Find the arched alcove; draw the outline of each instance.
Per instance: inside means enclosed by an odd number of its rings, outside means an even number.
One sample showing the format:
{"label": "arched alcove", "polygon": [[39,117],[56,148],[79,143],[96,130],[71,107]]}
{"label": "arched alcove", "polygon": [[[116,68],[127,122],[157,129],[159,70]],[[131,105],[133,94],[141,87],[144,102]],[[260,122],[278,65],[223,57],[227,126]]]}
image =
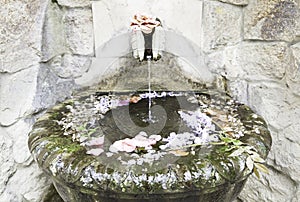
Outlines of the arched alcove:
{"label": "arched alcove", "polygon": [[[163,72],[164,70],[173,66],[176,70],[181,72],[186,78],[202,83],[212,83],[215,78],[204,63],[204,58],[201,49],[189,40],[188,39],[172,30],[165,30],[165,37],[166,39],[165,44],[164,55],[162,56],[162,60],[158,61],[152,61],[151,66],[155,68],[158,64],[160,68],[156,68],[158,72],[151,72],[159,77],[159,69]],[[103,79],[118,73],[121,67],[130,70],[130,69],[145,65],[143,62],[139,62],[134,58],[133,58],[131,46],[131,32],[126,32],[110,39],[109,41],[99,46],[96,43],[96,55],[93,59],[89,71],[82,75],[82,77],[77,79],[76,83],[82,86],[89,86],[94,85]],[[172,60],[172,64],[168,63]],[[163,59],[165,56],[168,59]],[[135,76],[139,76],[137,73]]]}

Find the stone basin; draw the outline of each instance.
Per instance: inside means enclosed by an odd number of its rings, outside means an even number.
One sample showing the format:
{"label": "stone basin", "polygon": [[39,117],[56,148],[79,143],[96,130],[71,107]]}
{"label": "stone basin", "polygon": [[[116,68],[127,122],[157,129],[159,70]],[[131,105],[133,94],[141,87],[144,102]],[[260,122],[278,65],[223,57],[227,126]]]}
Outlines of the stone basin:
{"label": "stone basin", "polygon": [[[34,125],[29,138],[29,148],[39,166],[53,181],[55,187],[64,201],[136,202],[141,201],[168,201],[173,202],[186,201],[225,202],[233,201],[241,191],[249,175],[254,172],[258,175],[259,170],[264,170],[263,161],[267,156],[271,146],[271,137],[265,121],[247,106],[236,101],[226,94],[210,89],[205,89],[197,91],[188,91],[172,92],[168,91],[144,92],[118,92],[100,91],[79,93],[71,99],[57,105],[40,117]],[[149,114],[149,96],[151,100],[151,118]]]}

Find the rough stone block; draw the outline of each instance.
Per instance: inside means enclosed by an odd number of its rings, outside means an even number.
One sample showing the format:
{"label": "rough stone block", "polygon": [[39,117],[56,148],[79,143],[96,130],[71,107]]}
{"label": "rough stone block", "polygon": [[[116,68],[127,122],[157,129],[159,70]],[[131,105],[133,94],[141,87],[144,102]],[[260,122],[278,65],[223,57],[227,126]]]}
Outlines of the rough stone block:
{"label": "rough stone block", "polygon": [[[299,141],[293,142],[295,141],[291,140],[296,138],[294,137],[298,137],[298,132],[294,131],[293,130],[295,129],[289,128],[288,130],[284,130],[278,135],[285,137],[282,141],[278,142],[274,142],[271,154],[269,154],[274,156],[275,167],[283,173],[291,178],[295,183],[300,184],[299,174],[300,162],[300,148]],[[286,152],[281,152],[284,151]]]}
{"label": "rough stone block", "polygon": [[53,105],[57,102],[59,101],[63,101],[67,98],[70,97],[75,87],[74,80],[72,79],[64,79],[57,76],[54,71],[48,67],[47,66],[49,65],[42,65],[39,73],[37,79],[37,87],[36,92],[33,103],[33,106],[36,111],[46,109]]}
{"label": "rough stone block", "polygon": [[201,48],[202,40],[201,31],[203,26],[202,22],[203,12],[203,1],[193,0],[186,1],[178,0],[165,0],[163,1],[158,1],[152,4],[152,8],[150,9],[154,15],[160,18],[164,27],[171,31],[173,31],[181,35],[189,40],[197,46]]}
{"label": "rough stone block", "polygon": [[58,55],[64,54],[68,51],[66,45],[66,39],[65,27],[63,23],[63,18],[64,12],[58,5],[50,2],[45,16],[45,20],[43,30],[42,52],[42,61],[46,62],[47,61]]}
{"label": "rough stone block", "polygon": [[208,51],[216,50],[222,48],[226,46],[234,45],[242,41],[242,28],[241,30],[242,22],[242,8],[214,1],[204,1],[203,15],[206,18],[203,18],[203,47],[204,51]]}
{"label": "rough stone block", "polygon": [[243,202],[266,201],[264,202],[287,201],[292,201],[293,193],[295,193],[296,189],[294,182],[287,176],[281,173],[277,170],[275,170],[269,167],[269,175],[262,174],[260,181],[254,174],[249,177],[247,182],[243,190],[239,196],[239,197]]}
{"label": "rough stone block", "polygon": [[245,43],[240,46],[231,60],[235,62],[232,64],[241,66],[245,73],[246,73],[245,77],[250,80],[254,81],[268,79],[277,80],[281,80],[285,76],[286,70],[289,66],[291,61],[291,54],[286,44],[284,43]]}
{"label": "rough stone block", "polygon": [[95,36],[95,48],[96,52],[95,55],[98,56],[98,49],[106,42],[110,39],[114,32],[116,32],[117,27],[116,26],[118,25],[111,26],[113,25],[112,20],[113,20],[110,15],[110,11],[107,7],[103,2],[104,1],[99,1],[97,2],[93,2],[92,6],[93,14],[94,38]]}
{"label": "rough stone block", "polygon": [[[7,201],[23,201],[38,202],[42,201],[42,196],[44,195],[51,183],[51,181],[46,177],[45,176],[35,163],[31,165],[33,166],[27,167],[19,167],[13,175],[11,176],[9,181],[6,186],[6,194],[10,200]],[[0,197],[0,201],[4,201],[2,200],[1,199],[1,195]]]}
{"label": "rough stone block", "polygon": [[269,156],[268,166],[271,171],[269,175],[265,175],[261,181],[255,182],[253,177],[249,179],[252,183],[248,182],[240,196],[242,200],[247,202],[253,201],[297,201],[297,194],[296,194],[299,183],[299,177],[300,157],[299,132],[300,128],[299,119],[300,115],[299,98],[292,95],[287,86],[282,82],[278,84],[266,82],[258,83],[253,82],[249,86],[249,98],[250,106],[257,112],[264,117],[270,127],[273,140],[272,147]]}
{"label": "rough stone block", "polygon": [[67,10],[64,20],[66,30],[66,34],[67,44],[73,54],[86,55],[93,56],[94,54],[94,42],[93,25],[93,21],[91,9],[87,8],[85,9],[73,9]]}
{"label": "rough stone block", "polygon": [[17,123],[10,127],[6,128],[7,133],[14,141],[14,143],[12,147],[12,153],[11,158],[13,158],[16,163],[21,164],[25,166],[28,166],[32,161],[31,154],[28,148],[28,133],[29,133],[31,129],[31,125],[23,120],[21,120],[17,122]]}
{"label": "rough stone block", "polygon": [[[283,117],[284,113],[278,114],[282,119],[286,119],[290,121],[290,125],[286,127],[281,127],[280,130],[271,128],[271,132],[273,141],[272,148],[268,158],[269,159],[268,164],[285,175],[289,178],[294,182],[296,187],[300,182],[299,178],[300,156],[300,152],[299,137],[298,132],[300,128],[300,125],[297,120],[299,119],[300,115],[300,110],[296,108],[298,108],[297,104],[289,108],[289,111],[285,111],[285,113],[290,115]],[[296,195],[293,191],[290,195]]]}
{"label": "rough stone block", "polygon": [[86,7],[91,5],[91,0],[57,0],[57,1],[59,5],[73,8],[78,7]]}
{"label": "rough stone block", "polygon": [[10,177],[15,171],[16,168],[14,164],[14,160],[13,157],[11,157],[13,142],[12,140],[3,128],[0,125],[0,146],[1,150],[0,161],[1,161],[0,168],[0,201],[8,201],[6,200],[1,200],[2,197],[1,197],[5,189],[5,185],[6,185]]}
{"label": "rough stone block", "polygon": [[291,45],[291,49],[293,54],[293,58],[287,70],[287,83],[290,88],[296,95],[300,95],[300,43],[298,43],[292,46]]}
{"label": "rough stone block", "polygon": [[5,3],[1,4],[0,19],[1,28],[0,29],[0,72],[4,72],[13,73],[27,68],[39,62],[40,48],[42,20],[43,19],[38,17],[41,13],[46,5],[46,2],[35,0],[30,0],[28,1],[10,1],[9,3]]}
{"label": "rough stone block", "polygon": [[32,113],[33,108],[32,107],[32,102],[36,92],[35,90],[37,86],[36,78],[37,78],[39,66],[34,67],[30,68],[11,75],[8,74],[2,75],[0,82],[0,125],[4,125],[6,126],[10,125],[14,123],[21,117]]}
{"label": "rough stone block", "polygon": [[59,77],[64,78],[77,78],[83,75],[88,69],[91,63],[91,59],[90,57],[75,55],[66,54],[62,56],[57,56],[50,61],[50,66]]}
{"label": "rough stone block", "polygon": [[29,68],[34,65],[35,65],[40,61],[40,57],[38,55],[40,52],[35,49],[38,48],[33,45],[34,46],[28,46],[25,41],[25,43],[20,43],[19,45],[15,46],[10,46],[8,45],[3,55],[0,56],[1,64],[0,69],[0,73],[13,73]]}
{"label": "rough stone block", "polygon": [[231,81],[237,78],[256,81],[261,80],[282,80],[284,77],[287,69],[290,68],[291,60],[292,56],[287,44],[283,43],[260,43],[262,42],[250,43],[246,42],[233,47],[226,48],[222,51],[214,52],[210,54],[206,57],[206,63],[210,69],[212,71],[219,74],[222,73]]}
{"label": "rough stone block", "polygon": [[[279,84],[267,83],[253,83],[249,85],[249,103],[252,108],[257,112],[265,118],[269,125],[278,130],[280,130],[288,126],[294,122],[298,119],[296,115],[299,111],[297,108],[291,108],[291,104],[297,100],[297,98],[290,95],[287,88],[284,84]],[[295,115],[293,109],[298,111]]]}
{"label": "rough stone block", "polygon": [[238,46],[234,46],[236,47],[227,48],[221,51],[212,52],[206,56],[205,61],[206,64],[210,70],[211,71],[216,74],[225,76],[229,81],[234,81],[237,79],[241,79],[246,77],[246,74],[241,65],[239,64],[240,60],[240,56],[239,56],[241,48]]}
{"label": "rough stone block", "polygon": [[245,104],[248,104],[248,85],[247,81],[239,79],[237,79],[228,83],[228,89],[232,96],[237,100]]}
{"label": "rough stone block", "polygon": [[264,40],[276,40],[293,41],[297,34],[297,29],[294,27],[299,27],[300,21],[300,5],[294,0],[258,0],[254,1],[250,1],[249,5],[245,8],[244,26],[245,36],[244,34],[245,39]]}

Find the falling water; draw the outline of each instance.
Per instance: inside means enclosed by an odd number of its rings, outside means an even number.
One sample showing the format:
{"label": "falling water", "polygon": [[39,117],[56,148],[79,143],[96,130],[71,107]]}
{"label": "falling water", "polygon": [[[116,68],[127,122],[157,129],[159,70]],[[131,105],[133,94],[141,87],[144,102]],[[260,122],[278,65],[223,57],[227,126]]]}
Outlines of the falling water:
{"label": "falling water", "polygon": [[148,100],[148,121],[150,122],[154,121],[152,120],[151,107],[151,56],[147,56],[148,68],[148,91],[149,95]]}

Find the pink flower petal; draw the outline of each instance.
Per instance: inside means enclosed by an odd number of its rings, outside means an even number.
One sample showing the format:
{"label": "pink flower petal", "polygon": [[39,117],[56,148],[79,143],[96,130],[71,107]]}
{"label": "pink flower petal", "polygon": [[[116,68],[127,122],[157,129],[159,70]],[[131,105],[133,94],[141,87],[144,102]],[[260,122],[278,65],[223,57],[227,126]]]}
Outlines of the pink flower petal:
{"label": "pink flower petal", "polygon": [[153,139],[149,139],[144,135],[145,134],[141,132],[141,133],[136,136],[136,137],[132,139],[133,143],[134,144],[139,147],[149,147],[151,145],[156,144],[156,143],[155,139],[153,142]]}
{"label": "pink flower petal", "polygon": [[142,30],[145,33],[151,33],[154,28],[160,25],[160,22],[156,20],[156,18],[155,17],[143,14],[136,14],[132,20],[130,26],[131,26],[133,30],[138,30],[138,28]]}
{"label": "pink flower petal", "polygon": [[87,146],[102,146],[104,143],[104,136],[100,136],[102,137],[98,137],[91,140],[86,143]]}
{"label": "pink flower petal", "polygon": [[153,147],[150,145],[153,145],[157,143],[157,141],[161,140],[161,136],[159,135],[152,135],[148,138],[146,133],[142,131],[132,139],[127,138],[122,140],[115,141],[111,146],[109,150],[112,152],[124,151],[127,152],[133,152],[136,148],[137,147],[143,147],[147,149],[151,149]]}
{"label": "pink flower petal", "polygon": [[116,148],[118,151],[133,152],[135,150],[136,146],[133,144],[132,143],[130,139],[128,138],[127,138],[123,140],[119,140],[113,143],[112,147]]}
{"label": "pink flower petal", "polygon": [[159,135],[152,135],[148,138],[150,139],[154,139],[155,141],[159,141],[163,138]]}
{"label": "pink flower petal", "polygon": [[91,155],[98,156],[102,153],[104,152],[104,150],[100,148],[96,148],[98,149],[92,149],[87,151],[86,153]]}

